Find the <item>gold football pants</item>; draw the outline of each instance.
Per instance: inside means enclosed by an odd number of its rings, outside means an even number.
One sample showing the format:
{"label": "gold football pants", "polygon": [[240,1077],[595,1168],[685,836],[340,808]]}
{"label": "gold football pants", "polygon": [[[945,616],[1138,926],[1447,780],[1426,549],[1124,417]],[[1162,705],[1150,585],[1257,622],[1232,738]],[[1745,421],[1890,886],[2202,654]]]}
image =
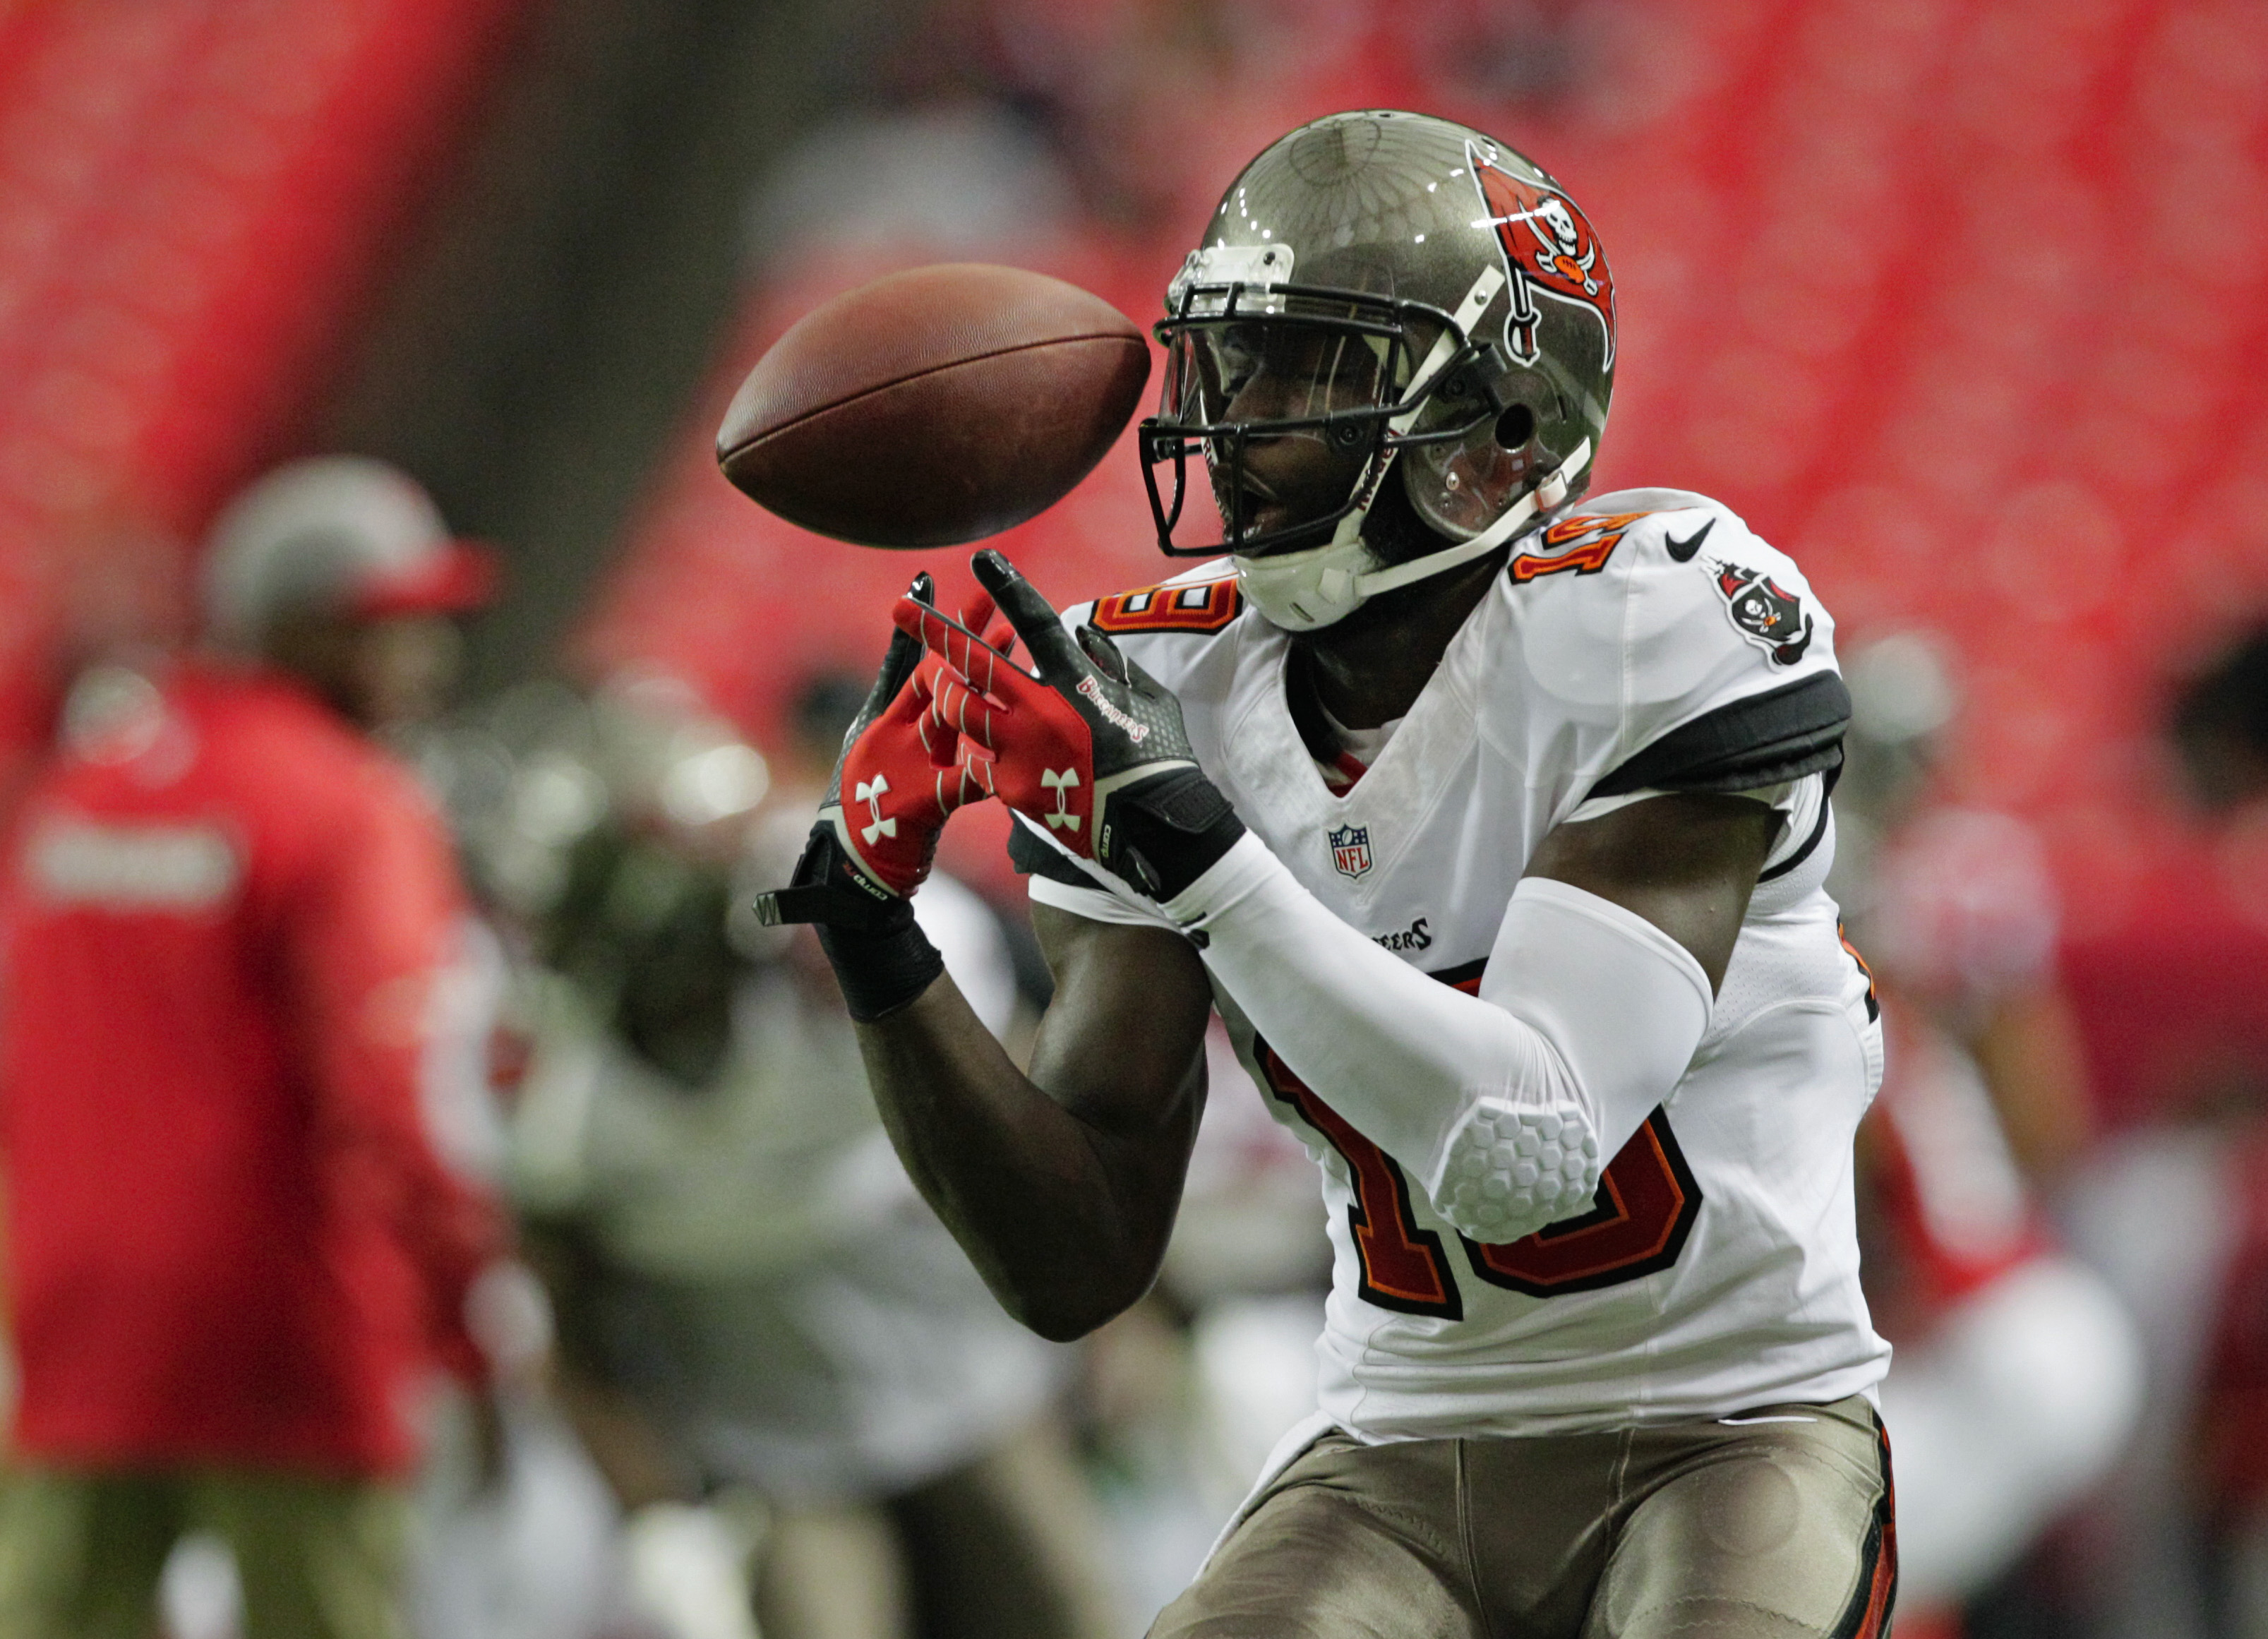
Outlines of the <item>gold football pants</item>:
{"label": "gold football pants", "polygon": [[1856,1397],[1830,1405],[1769,1406],[1721,1420],[1580,1435],[1419,1441],[1366,1446],[1336,1432],[1315,1442],[1261,1492],[1193,1585],[1159,1617],[1150,1639],[1878,1639],[1887,1628],[1896,1573],[1889,1446],[1867,1401]]}

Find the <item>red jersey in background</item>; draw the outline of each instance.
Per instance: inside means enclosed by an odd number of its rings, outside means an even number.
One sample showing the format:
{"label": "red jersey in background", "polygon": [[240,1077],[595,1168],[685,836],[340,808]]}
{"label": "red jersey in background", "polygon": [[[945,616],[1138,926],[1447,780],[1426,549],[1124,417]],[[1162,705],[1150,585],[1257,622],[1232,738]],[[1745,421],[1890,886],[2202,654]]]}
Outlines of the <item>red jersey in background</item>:
{"label": "red jersey in background", "polygon": [[460,1319],[468,1283],[500,1245],[500,1221],[483,1194],[444,1165],[428,1134],[438,1074],[464,1061],[449,1051],[450,979],[468,915],[443,826],[409,771],[298,685],[276,674],[184,664],[153,686],[125,673],[80,710],[20,812],[0,892],[0,1164],[5,1165],[8,1276],[21,1383],[14,1437],[34,1460],[109,1467],[212,1462],[367,1474],[398,1470],[414,1456],[407,1392],[436,1358],[468,1373],[476,1363]]}

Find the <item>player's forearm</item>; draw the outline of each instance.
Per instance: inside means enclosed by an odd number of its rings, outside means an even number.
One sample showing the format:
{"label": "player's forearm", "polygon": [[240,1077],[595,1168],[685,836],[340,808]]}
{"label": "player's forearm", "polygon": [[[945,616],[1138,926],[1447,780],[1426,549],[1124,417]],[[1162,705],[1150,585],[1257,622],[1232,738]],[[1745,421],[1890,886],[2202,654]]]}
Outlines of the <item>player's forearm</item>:
{"label": "player's forearm", "polygon": [[1513,1239],[1588,1206],[1602,1167],[1675,1084],[1707,1024],[1711,1002],[1706,977],[1688,952],[1636,915],[1565,884],[1524,882],[1506,914],[1480,998],[1443,986],[1383,951],[1321,905],[1253,836],[1167,910],[1204,941],[1204,965],[1291,1069],[1408,1171],[1451,1224],[1482,1240]]}
{"label": "player's forearm", "polygon": [[1195,1112],[1165,1112],[1162,1122],[1143,1132],[1115,1134],[1069,1110],[1021,1072],[974,1016],[948,975],[887,1018],[858,1026],[862,1054],[885,1125],[916,1186],[956,1237],[1005,1308],[1035,1332],[1061,1341],[1085,1334],[1136,1301],[1154,1280],[1170,1227],[1174,1199],[1158,1202],[1160,1152],[1176,1187]]}

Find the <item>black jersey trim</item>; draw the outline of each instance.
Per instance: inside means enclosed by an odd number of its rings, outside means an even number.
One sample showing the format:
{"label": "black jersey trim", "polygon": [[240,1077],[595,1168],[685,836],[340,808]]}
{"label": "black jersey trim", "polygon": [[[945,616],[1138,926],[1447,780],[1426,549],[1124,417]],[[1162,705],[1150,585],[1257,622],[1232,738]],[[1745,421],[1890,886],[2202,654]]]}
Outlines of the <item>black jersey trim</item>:
{"label": "black jersey trim", "polygon": [[1428,974],[1439,981],[1471,994],[1477,994],[1478,986],[1487,964],[1488,958],[1484,957],[1446,969],[1432,972]]}
{"label": "black jersey trim", "polygon": [[1018,874],[1042,877],[1065,886],[1102,891],[1100,886],[1069,859],[1035,834],[1020,814],[1012,823],[1007,844],[1008,857]]}
{"label": "black jersey trim", "polygon": [[1814,853],[1823,839],[1831,816],[1830,798],[1842,770],[1839,757],[1837,762],[1827,770],[1822,790],[1818,812],[1812,828],[1801,845],[1786,858],[1762,871],[1758,878],[1759,884],[1774,880],[1793,871]]}
{"label": "black jersey trim", "polygon": [[1786,782],[1840,766],[1842,738],[1852,710],[1850,695],[1839,675],[1824,673],[1719,708],[1653,740],[1590,788],[1587,799],[1652,790],[1697,792],[1734,792]]}
{"label": "black jersey trim", "polygon": [[1895,1482],[1889,1443],[1878,1415],[1874,1419],[1880,1463],[1881,1488],[1862,1545],[1859,1571],[1846,1606],[1832,1629],[1830,1639],[1880,1639],[1888,1632],[1898,1588],[1899,1562],[1896,1518]]}

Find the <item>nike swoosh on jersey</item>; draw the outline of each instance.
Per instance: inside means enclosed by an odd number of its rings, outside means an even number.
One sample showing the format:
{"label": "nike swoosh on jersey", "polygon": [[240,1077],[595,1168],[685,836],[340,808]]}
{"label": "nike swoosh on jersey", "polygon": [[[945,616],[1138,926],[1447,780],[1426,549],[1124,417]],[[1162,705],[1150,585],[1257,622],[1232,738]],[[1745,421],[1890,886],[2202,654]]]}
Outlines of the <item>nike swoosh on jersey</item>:
{"label": "nike swoosh on jersey", "polygon": [[1665,532],[1664,540],[1667,552],[1675,562],[1683,562],[1691,561],[1713,527],[1715,520],[1712,517],[1690,537],[1681,540]]}

